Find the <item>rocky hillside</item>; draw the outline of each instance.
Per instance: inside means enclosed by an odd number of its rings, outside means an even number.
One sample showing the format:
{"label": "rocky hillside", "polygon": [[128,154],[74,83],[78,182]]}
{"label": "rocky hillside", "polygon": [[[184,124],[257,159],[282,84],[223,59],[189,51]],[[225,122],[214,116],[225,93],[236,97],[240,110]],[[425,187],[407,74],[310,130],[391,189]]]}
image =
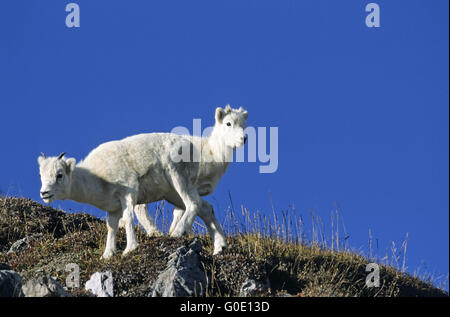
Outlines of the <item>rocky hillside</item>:
{"label": "rocky hillside", "polygon": [[[0,198],[0,296],[209,296],[441,296],[449,296],[446,292],[436,288],[430,284],[386,266],[380,265],[380,286],[368,288],[365,283],[367,259],[349,252],[335,252],[317,247],[288,243],[275,239],[264,238],[257,234],[244,234],[228,237],[230,247],[220,255],[212,256],[212,247],[208,236],[199,235],[176,239],[165,236],[159,237],[147,237],[141,229],[137,229],[139,247],[125,258],[119,253],[108,261],[100,260],[106,241],[106,226],[104,221],[86,214],[73,213],[69,214],[27,199],[17,198]],[[118,237],[118,249],[123,250],[125,246],[125,235],[121,228]]]}

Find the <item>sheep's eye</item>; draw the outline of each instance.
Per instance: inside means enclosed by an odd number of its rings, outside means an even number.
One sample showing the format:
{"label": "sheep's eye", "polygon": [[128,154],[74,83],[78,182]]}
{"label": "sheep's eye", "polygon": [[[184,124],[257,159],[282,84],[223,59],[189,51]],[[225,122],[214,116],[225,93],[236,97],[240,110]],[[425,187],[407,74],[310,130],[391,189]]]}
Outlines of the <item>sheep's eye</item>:
{"label": "sheep's eye", "polygon": [[229,122],[225,123],[228,125],[226,126],[231,126],[231,123]]}

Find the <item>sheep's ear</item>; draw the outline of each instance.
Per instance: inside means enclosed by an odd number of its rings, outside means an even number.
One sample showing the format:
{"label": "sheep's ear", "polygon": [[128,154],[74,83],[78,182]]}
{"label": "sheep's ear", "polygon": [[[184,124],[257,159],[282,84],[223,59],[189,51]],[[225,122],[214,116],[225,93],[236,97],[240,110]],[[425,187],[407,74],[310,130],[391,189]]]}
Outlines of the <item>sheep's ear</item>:
{"label": "sheep's ear", "polygon": [[215,118],[216,122],[221,123],[222,123],[222,121],[225,115],[225,110],[220,107],[216,108]]}
{"label": "sheep's ear", "polygon": [[248,116],[248,111],[244,111],[243,114],[244,119],[247,120]]}
{"label": "sheep's ear", "polygon": [[42,163],[45,159],[45,157],[41,156],[39,156],[37,160],[39,165],[43,164]]}
{"label": "sheep's ear", "polygon": [[76,164],[76,160],[73,158],[69,158],[65,160],[66,164],[66,171],[68,174],[72,172],[74,169]]}

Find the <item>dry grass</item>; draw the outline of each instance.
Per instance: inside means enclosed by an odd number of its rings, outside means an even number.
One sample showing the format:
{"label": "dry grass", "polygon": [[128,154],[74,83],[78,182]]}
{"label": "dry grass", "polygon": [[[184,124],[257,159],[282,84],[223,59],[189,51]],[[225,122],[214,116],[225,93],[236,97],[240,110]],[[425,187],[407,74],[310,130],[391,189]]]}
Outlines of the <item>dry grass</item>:
{"label": "dry grass", "polygon": [[[389,264],[380,264],[380,287],[366,288],[366,264],[373,261],[347,249],[345,229],[335,224],[331,239],[326,240],[319,220],[313,221],[312,239],[307,240],[303,230],[303,218],[294,218],[295,214],[282,213],[281,219],[276,216],[270,218],[250,213],[243,208],[238,214],[231,207],[224,223],[228,236],[229,248],[221,254],[213,257],[211,243],[201,224],[196,224],[194,234],[203,243],[202,261],[208,281],[207,296],[238,296],[241,284],[248,278],[263,281],[270,280],[270,289],[259,295],[264,296],[278,296],[288,293],[295,296],[448,296],[446,292],[419,278],[412,276]],[[99,260],[106,241],[106,227],[103,221],[85,214],[68,214],[27,199],[11,198],[0,198],[0,262],[6,262],[23,276],[24,280],[43,273],[52,275],[64,286],[69,273],[64,270],[67,263],[76,263],[80,268],[80,287],[70,291],[77,296],[89,296],[82,289],[84,284],[95,271],[113,270],[115,292],[116,296],[147,296],[151,285],[166,264],[168,256],[178,247],[189,244],[193,237],[176,239],[165,236],[148,238],[139,227],[136,231],[140,246],[125,258],[118,254],[108,261]],[[14,241],[36,233],[42,233],[26,249],[10,253],[6,252]],[[159,206],[156,222],[166,232],[169,218],[163,204]],[[118,236],[118,249],[123,250],[125,246],[125,236],[122,229]],[[333,220],[341,221],[341,217],[338,213]]]}

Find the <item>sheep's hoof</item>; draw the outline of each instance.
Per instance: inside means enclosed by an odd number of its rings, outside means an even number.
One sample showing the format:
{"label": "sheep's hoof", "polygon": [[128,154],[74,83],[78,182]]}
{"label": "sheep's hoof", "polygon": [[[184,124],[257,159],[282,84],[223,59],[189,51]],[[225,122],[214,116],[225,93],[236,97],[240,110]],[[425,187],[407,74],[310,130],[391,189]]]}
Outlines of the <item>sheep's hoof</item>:
{"label": "sheep's hoof", "polygon": [[221,245],[214,248],[213,256],[214,255],[215,255],[219,254],[228,247],[225,245]]}
{"label": "sheep's hoof", "polygon": [[101,257],[99,258],[102,260],[107,260],[111,258],[114,254],[114,251],[105,251]]}
{"label": "sheep's hoof", "polygon": [[127,248],[123,251],[122,256],[126,256],[127,254],[131,252],[137,248],[138,244],[136,244],[138,243],[134,244],[128,247],[125,247]]}
{"label": "sheep's hoof", "polygon": [[171,236],[169,237],[177,238],[182,237],[184,233],[184,232],[179,230],[176,230],[172,231],[169,235]]}

